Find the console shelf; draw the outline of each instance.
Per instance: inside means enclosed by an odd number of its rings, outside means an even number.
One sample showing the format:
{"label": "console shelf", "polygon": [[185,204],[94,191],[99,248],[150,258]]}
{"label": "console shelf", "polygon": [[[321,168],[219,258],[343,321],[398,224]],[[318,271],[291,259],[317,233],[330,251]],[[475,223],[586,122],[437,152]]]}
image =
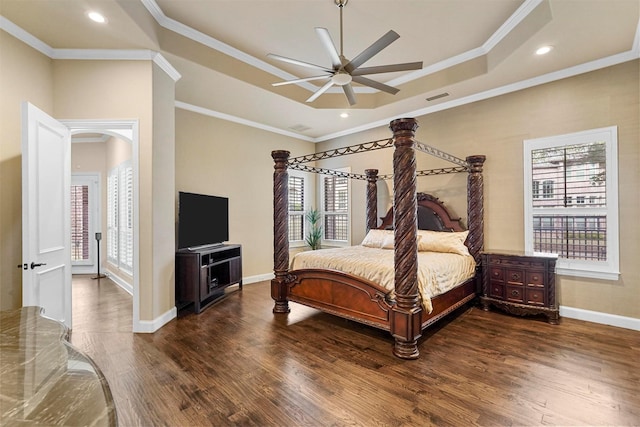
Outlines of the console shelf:
{"label": "console shelf", "polygon": [[185,249],[176,252],[176,307],[180,312],[193,306],[193,312],[198,313],[225,296],[225,288],[237,283],[242,290],[242,266],[241,245],[230,244],[192,250]]}

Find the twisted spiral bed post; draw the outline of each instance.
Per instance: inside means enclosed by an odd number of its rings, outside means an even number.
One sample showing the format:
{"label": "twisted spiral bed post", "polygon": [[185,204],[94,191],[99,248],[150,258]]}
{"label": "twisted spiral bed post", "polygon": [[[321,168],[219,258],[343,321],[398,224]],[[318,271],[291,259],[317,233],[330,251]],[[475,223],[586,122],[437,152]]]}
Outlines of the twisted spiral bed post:
{"label": "twisted spiral bed post", "polygon": [[274,236],[274,278],[271,282],[271,295],[275,302],[273,310],[273,313],[286,313],[290,312],[287,296],[287,280],[289,261],[288,220],[288,180],[287,161],[291,152],[284,150],[275,150],[271,155],[274,160],[273,189],[274,193],[273,204]]}
{"label": "twisted spiral bed post", "polygon": [[366,197],[366,208],[367,220],[366,231],[377,228],[377,189],[378,169],[366,169],[365,172],[367,180]]}
{"label": "twisted spiral bed post", "polygon": [[486,159],[485,155],[473,155],[466,158],[470,168],[468,177],[467,190],[468,205],[467,207],[469,236],[467,242],[470,254],[474,257],[475,261],[479,266],[481,259],[481,253],[484,248],[484,207],[483,184],[483,165]]}
{"label": "twisted spiral bed post", "polygon": [[393,308],[390,329],[395,341],[393,352],[397,357],[408,359],[414,359],[418,357],[417,339],[421,336],[421,309],[418,291],[417,272],[417,222],[416,187],[415,132],[418,126],[417,121],[411,117],[410,119],[398,119],[391,122],[390,127],[393,132],[395,143],[395,148],[393,161],[394,179],[394,221],[395,239],[394,250],[396,303]]}

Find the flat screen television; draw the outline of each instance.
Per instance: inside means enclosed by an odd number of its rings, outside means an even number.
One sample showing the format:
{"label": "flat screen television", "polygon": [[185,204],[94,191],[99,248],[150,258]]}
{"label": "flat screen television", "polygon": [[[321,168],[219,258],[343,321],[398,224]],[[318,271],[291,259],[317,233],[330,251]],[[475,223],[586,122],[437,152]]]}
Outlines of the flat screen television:
{"label": "flat screen television", "polygon": [[178,249],[193,249],[220,244],[229,240],[229,221],[228,198],[208,195],[183,192],[179,192],[178,223]]}

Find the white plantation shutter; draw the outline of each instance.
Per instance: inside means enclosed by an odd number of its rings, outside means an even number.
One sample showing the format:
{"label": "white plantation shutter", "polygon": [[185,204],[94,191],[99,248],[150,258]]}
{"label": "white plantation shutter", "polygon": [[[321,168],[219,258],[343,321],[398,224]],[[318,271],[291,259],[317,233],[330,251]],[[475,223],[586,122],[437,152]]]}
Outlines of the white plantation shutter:
{"label": "white plantation shutter", "polygon": [[288,216],[289,241],[290,243],[303,241],[305,237],[304,234],[305,203],[304,184],[304,178],[300,176],[289,176],[288,189],[289,218]]}
{"label": "white plantation shutter", "polygon": [[108,261],[116,265],[118,264],[118,180],[118,169],[116,168],[109,172],[107,180],[107,237],[107,257]]}
{"label": "white plantation shutter", "polygon": [[323,176],[323,215],[324,221],[323,228],[325,240],[329,240],[341,242],[348,242],[349,238],[349,191],[348,178],[333,176]]}
{"label": "white plantation shutter", "polygon": [[120,166],[119,175],[119,255],[119,264],[120,268],[131,273],[133,272],[133,201],[132,197],[133,189],[133,179],[132,168],[129,162]]}
{"label": "white plantation shutter", "polygon": [[130,162],[125,162],[109,172],[107,187],[108,194],[107,213],[107,255],[109,262],[129,273],[133,274],[133,170]]}

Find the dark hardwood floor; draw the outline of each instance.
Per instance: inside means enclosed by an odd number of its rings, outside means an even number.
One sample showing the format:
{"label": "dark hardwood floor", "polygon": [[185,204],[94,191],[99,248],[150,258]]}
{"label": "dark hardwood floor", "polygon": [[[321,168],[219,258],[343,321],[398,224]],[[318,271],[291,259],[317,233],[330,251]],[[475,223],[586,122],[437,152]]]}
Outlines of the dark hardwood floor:
{"label": "dark hardwood floor", "polygon": [[198,315],[191,314],[175,319],[154,334],[131,334],[131,297],[107,279],[89,280],[88,276],[74,279],[74,325],[71,342],[97,362],[110,384],[121,426],[217,426],[240,425],[271,426],[406,426],[611,425],[640,425],[640,332],[562,318],[557,327],[536,318],[520,318],[497,312],[485,312],[473,306],[429,330],[420,341],[420,360],[403,361],[391,355],[392,339],[387,333],[327,315],[292,302],[289,316],[273,315],[268,281],[249,285]]}

